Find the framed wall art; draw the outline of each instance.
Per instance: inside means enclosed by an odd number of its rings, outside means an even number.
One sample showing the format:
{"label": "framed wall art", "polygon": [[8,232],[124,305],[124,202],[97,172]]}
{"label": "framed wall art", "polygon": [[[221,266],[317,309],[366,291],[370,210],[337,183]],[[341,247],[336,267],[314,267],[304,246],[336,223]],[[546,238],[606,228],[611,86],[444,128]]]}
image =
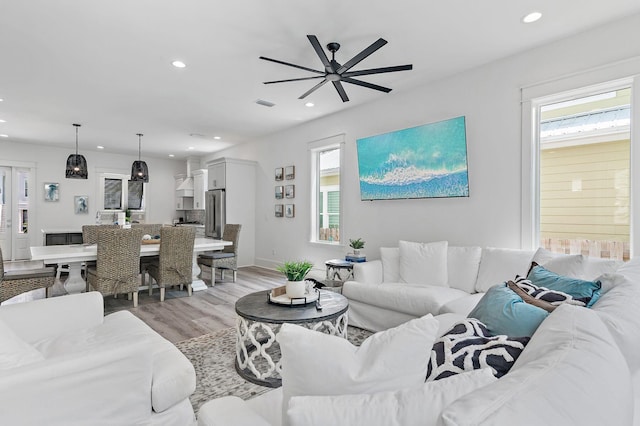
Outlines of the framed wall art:
{"label": "framed wall art", "polygon": [[285,198],[292,199],[295,197],[295,185],[286,185],[285,188]]}
{"label": "framed wall art", "polygon": [[84,195],[80,196],[75,196],[74,199],[74,206],[75,214],[88,214],[88,196]]}
{"label": "framed wall art", "polygon": [[284,189],[284,187],[282,186],[276,186],[275,189],[275,198],[278,199],[283,199]]}
{"label": "framed wall art", "polygon": [[282,204],[276,204],[275,207],[275,217],[283,217],[284,215],[284,205]]}
{"label": "framed wall art", "polygon": [[284,175],[283,168],[281,167],[275,169],[275,180],[277,181],[281,181],[284,179]]}
{"label": "framed wall art", "polygon": [[285,207],[285,217],[290,218],[296,217],[295,216],[295,205],[293,204],[286,204]]}
{"label": "framed wall art", "polygon": [[285,176],[286,180],[291,180],[295,179],[295,166],[287,166],[285,169]]}
{"label": "framed wall art", "polygon": [[59,201],[59,183],[44,183],[44,200],[48,202],[55,202]]}

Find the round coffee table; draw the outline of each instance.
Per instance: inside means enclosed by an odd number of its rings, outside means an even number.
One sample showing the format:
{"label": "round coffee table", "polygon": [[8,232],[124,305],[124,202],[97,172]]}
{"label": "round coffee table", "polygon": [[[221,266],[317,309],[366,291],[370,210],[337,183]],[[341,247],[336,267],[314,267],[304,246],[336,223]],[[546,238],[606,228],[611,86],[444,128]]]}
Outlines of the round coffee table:
{"label": "round coffee table", "polygon": [[237,323],[236,353],[235,368],[242,377],[254,383],[270,387],[279,387],[281,383],[281,357],[279,345],[276,339],[276,335],[283,323],[291,323],[328,334],[347,338],[347,320],[348,300],[340,294],[327,291],[320,291],[320,302],[322,309],[318,310],[315,303],[304,305],[280,305],[268,302],[268,295],[270,290],[249,294],[239,299],[236,303]]}

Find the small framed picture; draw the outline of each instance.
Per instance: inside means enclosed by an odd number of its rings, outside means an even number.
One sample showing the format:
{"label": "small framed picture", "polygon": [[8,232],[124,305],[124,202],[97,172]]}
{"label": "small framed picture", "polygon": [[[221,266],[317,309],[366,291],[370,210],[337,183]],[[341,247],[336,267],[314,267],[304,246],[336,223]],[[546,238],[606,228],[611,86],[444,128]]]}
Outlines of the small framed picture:
{"label": "small framed picture", "polygon": [[283,168],[281,167],[275,169],[275,180],[277,181],[281,181],[284,179],[284,175]]}
{"label": "small framed picture", "polygon": [[278,199],[283,199],[284,190],[284,186],[276,186],[275,189],[275,198]]}
{"label": "small framed picture", "polygon": [[295,197],[295,185],[286,185],[285,188],[285,198],[291,199]]}
{"label": "small framed picture", "polygon": [[293,204],[286,204],[285,207],[285,217],[289,218],[293,218],[295,215],[295,205]]}
{"label": "small framed picture", "polygon": [[285,177],[288,181],[289,180],[295,179],[295,166],[286,166],[285,171]]}
{"label": "small framed picture", "polygon": [[44,183],[44,200],[48,202],[55,202],[59,201],[59,183]]}
{"label": "small framed picture", "polygon": [[75,196],[74,199],[74,206],[75,214],[88,214],[88,196],[84,195],[80,196]]}
{"label": "small framed picture", "polygon": [[283,217],[284,213],[284,205],[282,204],[276,204],[275,207],[275,217]]}

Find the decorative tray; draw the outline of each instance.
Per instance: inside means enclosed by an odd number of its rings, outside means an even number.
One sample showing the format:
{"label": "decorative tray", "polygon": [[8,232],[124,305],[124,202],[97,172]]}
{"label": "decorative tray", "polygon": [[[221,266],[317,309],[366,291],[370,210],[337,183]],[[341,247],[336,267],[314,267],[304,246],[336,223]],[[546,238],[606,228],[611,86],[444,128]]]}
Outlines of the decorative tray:
{"label": "decorative tray", "polygon": [[151,239],[149,240],[143,240],[140,242],[144,245],[153,244],[160,244],[160,239]]}
{"label": "decorative tray", "polygon": [[316,302],[319,298],[320,294],[319,291],[313,291],[300,298],[291,298],[284,294],[273,296],[273,291],[268,293],[268,302],[271,303],[288,306],[292,306],[305,305]]}

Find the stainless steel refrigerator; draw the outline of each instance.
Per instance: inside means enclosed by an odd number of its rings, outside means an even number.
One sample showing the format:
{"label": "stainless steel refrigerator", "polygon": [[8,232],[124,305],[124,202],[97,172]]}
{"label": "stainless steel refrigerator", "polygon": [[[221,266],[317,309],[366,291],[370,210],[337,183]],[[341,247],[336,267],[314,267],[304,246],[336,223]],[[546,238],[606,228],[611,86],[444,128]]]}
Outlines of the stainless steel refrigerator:
{"label": "stainless steel refrigerator", "polygon": [[225,189],[218,189],[216,190],[210,190],[206,192],[205,207],[205,237],[222,239],[222,233],[226,222],[225,219],[225,212],[226,208],[225,203]]}

